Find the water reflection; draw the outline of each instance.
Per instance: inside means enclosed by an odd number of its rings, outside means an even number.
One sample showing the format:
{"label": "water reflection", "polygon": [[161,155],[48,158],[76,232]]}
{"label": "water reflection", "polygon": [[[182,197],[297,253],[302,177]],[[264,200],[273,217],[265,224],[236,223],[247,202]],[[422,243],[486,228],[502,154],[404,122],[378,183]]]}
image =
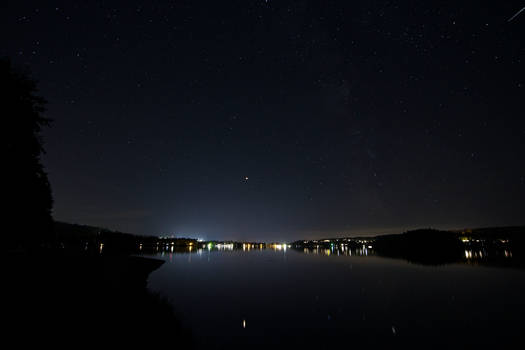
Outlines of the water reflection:
{"label": "water reflection", "polygon": [[191,244],[186,246],[180,246],[172,244],[162,245],[157,244],[151,247],[146,247],[142,244],[138,244],[138,251],[144,253],[161,253],[165,252],[178,253],[197,253],[202,254],[203,249],[211,252],[214,251],[219,251],[223,252],[234,251],[245,251],[243,252],[269,250],[286,252],[286,251],[293,246],[285,243],[272,243],[268,244],[264,243],[220,243],[209,242],[205,243],[195,245]]}
{"label": "water reflection", "polygon": [[344,244],[338,245],[333,245],[328,248],[317,245],[314,247],[305,247],[301,250],[302,249],[294,249],[297,251],[301,251],[306,254],[311,254],[329,256],[333,255],[340,256],[368,256],[375,255],[373,251],[371,246],[366,246],[364,245],[360,247],[350,247]]}
{"label": "water reflection", "polygon": [[465,250],[465,258],[468,260],[476,259],[481,260],[485,259],[486,260],[492,258],[490,257],[501,258],[513,258],[512,251],[511,251],[507,249],[502,249],[504,250],[494,250],[489,252],[488,250]]}
{"label": "water reflection", "polygon": [[[370,241],[354,247],[347,244],[319,244],[311,247],[293,248],[281,244],[269,245],[264,249],[251,245],[208,248],[207,244],[180,254],[170,254],[171,264],[166,264],[152,275],[149,287],[179,301],[177,306],[199,338],[198,348],[227,348],[234,341],[269,339],[279,345],[282,338],[292,337],[290,348],[300,347],[295,341],[304,341],[307,348],[313,348],[310,343],[316,339],[333,342],[339,337],[353,342],[357,339],[383,339],[384,343],[372,347],[395,347],[397,338],[408,340],[435,339],[437,333],[447,341],[441,348],[453,348],[458,335],[464,337],[464,345],[491,326],[489,334],[523,334],[518,332],[524,306],[520,292],[525,284],[524,272],[519,270],[478,269],[456,264],[438,268],[420,266],[416,268],[399,260],[383,259]],[[460,251],[465,263],[481,261],[492,256],[492,250],[469,247]],[[500,255],[510,260],[510,251],[503,249]],[[505,298],[505,303],[514,307],[506,309],[501,306],[501,298]],[[483,278],[484,288],[479,288],[480,278]],[[321,345],[317,349],[327,348]]]}
{"label": "water reflection", "polygon": [[[205,252],[211,254],[218,252],[241,252],[249,254],[256,251],[271,251],[286,254],[291,250],[304,254],[331,257],[385,257],[404,260],[413,263],[425,265],[438,265],[452,263],[458,263],[507,267],[523,267],[522,259],[517,258],[509,247],[502,247],[498,250],[494,247],[485,247],[477,246],[467,243],[461,253],[449,260],[443,262],[441,254],[436,255],[436,251],[431,248],[427,249],[419,247],[412,250],[404,250],[402,255],[386,254],[374,249],[372,242],[362,242],[358,245],[354,244],[341,243],[335,244],[323,242],[318,244],[301,247],[280,243],[265,244],[245,243],[238,244],[232,243],[215,243],[208,242],[201,244],[184,246],[168,245],[155,245],[149,253],[157,254],[163,257],[169,254],[168,261],[172,262],[174,254],[188,254],[188,261],[191,261],[191,255],[196,254],[200,256]],[[450,251],[442,254],[450,259]],[[101,254],[104,247],[101,243],[99,248]],[[141,252],[147,251],[144,247],[139,246]]]}
{"label": "water reflection", "polygon": [[[208,243],[195,247],[194,245],[184,246],[167,245],[163,246],[156,245],[153,250],[159,253],[163,256],[165,252],[174,253],[193,253],[202,254],[203,250],[212,251],[220,251],[224,252],[233,251],[241,251],[248,252],[254,250],[269,250],[286,252],[288,249],[292,248],[305,254],[310,254],[328,256],[360,256],[364,257],[369,256],[383,256],[374,250],[372,245],[368,244],[363,244],[357,247],[344,244],[332,244],[328,247],[324,245],[319,245],[304,247],[300,248],[285,244],[249,244],[245,243],[237,246],[233,243],[222,243],[216,244]],[[513,252],[509,249],[464,249],[464,260],[487,260],[491,258],[513,258]],[[99,244],[99,252],[102,253],[105,244]],[[418,249],[418,254],[425,254],[425,249]],[[143,251],[144,247],[141,243],[138,250]]]}

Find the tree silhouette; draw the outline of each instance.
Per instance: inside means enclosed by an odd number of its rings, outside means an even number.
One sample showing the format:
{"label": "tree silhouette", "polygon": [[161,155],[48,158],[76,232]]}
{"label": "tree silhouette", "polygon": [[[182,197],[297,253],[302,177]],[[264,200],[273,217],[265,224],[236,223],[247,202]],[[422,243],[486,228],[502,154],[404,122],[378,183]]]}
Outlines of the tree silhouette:
{"label": "tree silhouette", "polygon": [[8,229],[4,238],[12,246],[33,246],[41,243],[48,238],[52,230],[52,221],[51,212],[53,203],[49,181],[39,158],[44,152],[43,144],[40,134],[42,127],[50,125],[50,120],[43,116],[46,100],[37,95],[36,82],[26,73],[14,69],[9,59],[0,58],[0,105],[3,125],[2,138],[4,156],[3,179],[3,197],[5,219],[4,224]]}

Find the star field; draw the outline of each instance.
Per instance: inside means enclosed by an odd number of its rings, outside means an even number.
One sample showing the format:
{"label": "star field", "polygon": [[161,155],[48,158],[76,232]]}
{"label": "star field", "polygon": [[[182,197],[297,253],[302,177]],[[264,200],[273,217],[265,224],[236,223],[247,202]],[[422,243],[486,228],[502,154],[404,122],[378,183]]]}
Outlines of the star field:
{"label": "star field", "polygon": [[525,150],[523,40],[525,21],[523,13],[508,21],[524,6],[520,1],[443,3],[438,1],[225,1],[93,2],[59,1],[51,2],[8,2],[1,15],[2,52],[20,67],[27,67],[39,82],[40,94],[49,101],[47,114],[55,123],[44,135],[47,153],[44,159],[55,198],[54,217],[59,220],[96,225],[137,233],[154,234],[200,235],[206,238],[278,240],[332,234],[391,232],[422,226],[442,228],[523,224],[525,189]]}

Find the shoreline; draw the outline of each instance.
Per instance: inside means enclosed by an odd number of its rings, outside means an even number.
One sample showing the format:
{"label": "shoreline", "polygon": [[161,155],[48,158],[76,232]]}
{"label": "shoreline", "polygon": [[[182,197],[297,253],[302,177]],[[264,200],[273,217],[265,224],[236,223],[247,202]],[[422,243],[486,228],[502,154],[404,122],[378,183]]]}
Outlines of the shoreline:
{"label": "shoreline", "polygon": [[8,306],[5,311],[5,319],[9,320],[6,335],[18,344],[22,340],[35,340],[53,346],[75,346],[69,342],[81,339],[89,341],[100,338],[121,344],[143,342],[150,344],[166,344],[165,339],[157,335],[168,333],[177,337],[178,341],[191,348],[191,332],[183,328],[176,316],[172,305],[164,298],[148,290],[147,283],[148,276],[163,265],[164,261],[148,257],[124,255],[96,255],[63,249],[53,250],[45,249],[31,252],[6,252],[9,267],[5,276]]}

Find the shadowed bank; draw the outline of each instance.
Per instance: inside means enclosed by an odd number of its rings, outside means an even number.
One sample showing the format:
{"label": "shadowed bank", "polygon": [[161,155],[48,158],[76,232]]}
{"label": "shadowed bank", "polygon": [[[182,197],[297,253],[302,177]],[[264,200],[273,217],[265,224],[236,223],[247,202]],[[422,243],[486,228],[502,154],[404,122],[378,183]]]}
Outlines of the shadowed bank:
{"label": "shadowed bank", "polygon": [[143,341],[153,344],[165,343],[166,339],[158,334],[171,334],[170,344],[177,343],[190,348],[190,336],[178,323],[171,305],[164,299],[147,291],[146,286],[148,275],[162,265],[162,261],[135,257],[121,253],[100,255],[72,248],[64,249],[57,239],[57,232],[51,215],[53,202],[50,185],[40,159],[44,151],[40,130],[51,122],[43,116],[46,101],[38,95],[35,81],[31,79],[28,73],[13,68],[8,59],[0,59],[0,93],[3,121],[6,131],[2,137],[5,169],[3,173],[3,256],[6,260],[3,284],[5,306],[2,313],[7,341],[22,346],[34,342],[41,346],[61,347],[76,345],[80,342],[112,341],[123,344]]}
{"label": "shadowed bank", "polygon": [[[7,306],[3,313],[4,319],[9,320],[7,336],[19,344],[37,339],[41,345],[66,346],[70,341],[105,342],[110,341],[124,344],[144,341],[150,344],[166,344],[166,339],[159,335],[171,334],[170,344],[191,347],[191,337],[188,331],[183,329],[177,319],[171,304],[165,299],[148,291],[146,285],[148,275],[164,263],[160,260],[120,255],[110,256],[99,256],[66,250],[53,250],[49,249],[30,252],[7,253],[9,267],[4,278]],[[28,339],[25,334],[32,334]]]}

